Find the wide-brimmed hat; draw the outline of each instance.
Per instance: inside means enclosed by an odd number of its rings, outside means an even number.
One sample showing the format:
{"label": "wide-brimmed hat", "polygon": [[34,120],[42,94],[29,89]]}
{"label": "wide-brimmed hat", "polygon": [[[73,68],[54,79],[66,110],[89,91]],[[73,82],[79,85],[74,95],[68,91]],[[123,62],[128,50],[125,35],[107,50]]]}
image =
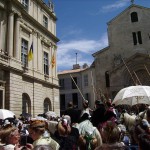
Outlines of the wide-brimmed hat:
{"label": "wide-brimmed hat", "polygon": [[32,128],[37,128],[42,127],[40,128],[44,127],[43,128],[47,125],[46,124],[45,120],[30,120],[30,121],[29,125],[30,123],[29,127]]}

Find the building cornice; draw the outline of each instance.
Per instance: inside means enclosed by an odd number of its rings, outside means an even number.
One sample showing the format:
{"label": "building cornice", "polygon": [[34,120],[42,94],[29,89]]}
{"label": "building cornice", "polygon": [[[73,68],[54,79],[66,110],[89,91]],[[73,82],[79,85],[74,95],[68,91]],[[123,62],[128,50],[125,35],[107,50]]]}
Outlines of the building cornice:
{"label": "building cornice", "polygon": [[[10,6],[8,11],[16,11],[14,10],[13,9],[13,8],[11,4],[13,4],[14,2],[15,6],[16,7],[21,11],[19,12],[15,12],[20,14],[19,15],[21,14],[22,17],[28,21],[26,22],[30,22],[31,25],[32,23],[32,25],[37,27],[40,32],[45,34],[46,36],[52,38],[50,39],[54,41],[52,42],[57,42],[60,40],[48,30],[41,24],[30,15],[28,14],[24,8],[24,7],[19,1],[15,0],[6,0],[6,4],[7,2]],[[41,0],[37,0],[41,3],[39,4],[45,5],[43,4],[42,4]],[[4,7],[5,9],[5,6]]]}
{"label": "building cornice", "polygon": [[[8,71],[12,72],[10,71],[14,72],[13,71],[21,75],[23,76],[21,77],[27,77],[29,79],[33,79],[31,80],[36,81],[42,84],[44,84],[52,87],[59,88],[59,85],[55,84],[51,82],[46,81],[48,80],[43,80],[41,79],[28,74],[24,71],[24,69],[21,70],[13,67],[9,65],[7,65],[3,63],[0,62],[1,68],[2,69],[3,69],[7,71]],[[27,67],[26,69],[28,70]],[[9,57],[8,59],[10,59]],[[44,77],[44,74],[43,75]]]}
{"label": "building cornice", "polygon": [[[54,11],[50,9],[46,3],[42,0],[36,0],[38,2],[50,16],[56,21],[57,19],[57,17],[56,17],[54,12],[52,12]],[[36,1],[34,0],[32,0],[32,1]]]}

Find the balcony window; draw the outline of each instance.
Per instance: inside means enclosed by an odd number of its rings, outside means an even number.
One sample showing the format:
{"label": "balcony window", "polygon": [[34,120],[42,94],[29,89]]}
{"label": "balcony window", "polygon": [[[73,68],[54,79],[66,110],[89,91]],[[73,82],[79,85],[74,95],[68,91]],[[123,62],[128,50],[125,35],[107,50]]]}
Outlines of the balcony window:
{"label": "balcony window", "polygon": [[48,58],[48,53],[44,52],[44,73],[45,75],[49,75],[49,71]]}
{"label": "balcony window", "polygon": [[78,107],[78,93],[72,93],[73,106],[74,105],[77,109]]}
{"label": "balcony window", "polygon": [[22,39],[21,44],[21,61],[23,66],[27,67],[28,63],[27,57],[28,55],[28,41],[27,41],[24,39]]}
{"label": "balcony window", "polygon": [[[76,84],[77,86],[77,77],[73,77],[72,84],[72,89],[77,89]],[[75,83],[74,84],[74,82],[75,82]]]}
{"label": "balcony window", "polygon": [[60,90],[61,89],[65,89],[64,83],[64,79],[59,79]]}
{"label": "balcony window", "polygon": [[88,85],[88,75],[84,75],[84,86],[87,87]]}
{"label": "balcony window", "polygon": [[43,26],[46,28],[48,28],[48,19],[44,14],[43,16]]}
{"label": "balcony window", "polygon": [[25,8],[26,11],[28,11],[29,1],[30,0],[22,0],[22,4]]}
{"label": "balcony window", "polygon": [[63,110],[65,109],[65,102],[66,104],[65,98],[65,94],[60,94],[60,109]]}

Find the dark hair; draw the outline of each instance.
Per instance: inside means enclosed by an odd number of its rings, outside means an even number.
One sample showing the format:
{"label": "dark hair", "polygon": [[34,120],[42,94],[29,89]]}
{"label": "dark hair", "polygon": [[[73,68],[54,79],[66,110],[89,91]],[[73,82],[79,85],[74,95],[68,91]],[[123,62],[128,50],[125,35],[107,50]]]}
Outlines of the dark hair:
{"label": "dark hair", "polygon": [[95,103],[97,105],[104,105],[102,101],[100,100],[96,100]]}
{"label": "dark hair", "polygon": [[68,107],[73,107],[73,104],[71,100],[68,104]]}
{"label": "dark hair", "polygon": [[139,145],[141,149],[142,150],[146,150],[150,149],[150,135],[146,134],[140,134],[138,137],[139,141]]}
{"label": "dark hair", "polygon": [[150,108],[148,108],[146,113],[148,117],[149,116],[150,118]]}

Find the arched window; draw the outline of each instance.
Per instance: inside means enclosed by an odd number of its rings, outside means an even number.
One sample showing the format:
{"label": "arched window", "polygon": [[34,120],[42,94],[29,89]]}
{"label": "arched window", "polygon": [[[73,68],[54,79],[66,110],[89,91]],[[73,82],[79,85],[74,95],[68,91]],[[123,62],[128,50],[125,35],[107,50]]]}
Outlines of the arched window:
{"label": "arched window", "polygon": [[44,101],[44,113],[52,110],[51,105],[50,99],[48,98],[47,97]]}
{"label": "arched window", "polygon": [[105,75],[106,87],[110,87],[110,81],[109,72],[107,71],[106,70]]}
{"label": "arched window", "polygon": [[22,113],[27,113],[31,114],[31,102],[29,97],[28,94],[24,93],[22,95]]}
{"label": "arched window", "polygon": [[131,15],[131,22],[138,22],[138,17],[137,12],[132,12]]}

